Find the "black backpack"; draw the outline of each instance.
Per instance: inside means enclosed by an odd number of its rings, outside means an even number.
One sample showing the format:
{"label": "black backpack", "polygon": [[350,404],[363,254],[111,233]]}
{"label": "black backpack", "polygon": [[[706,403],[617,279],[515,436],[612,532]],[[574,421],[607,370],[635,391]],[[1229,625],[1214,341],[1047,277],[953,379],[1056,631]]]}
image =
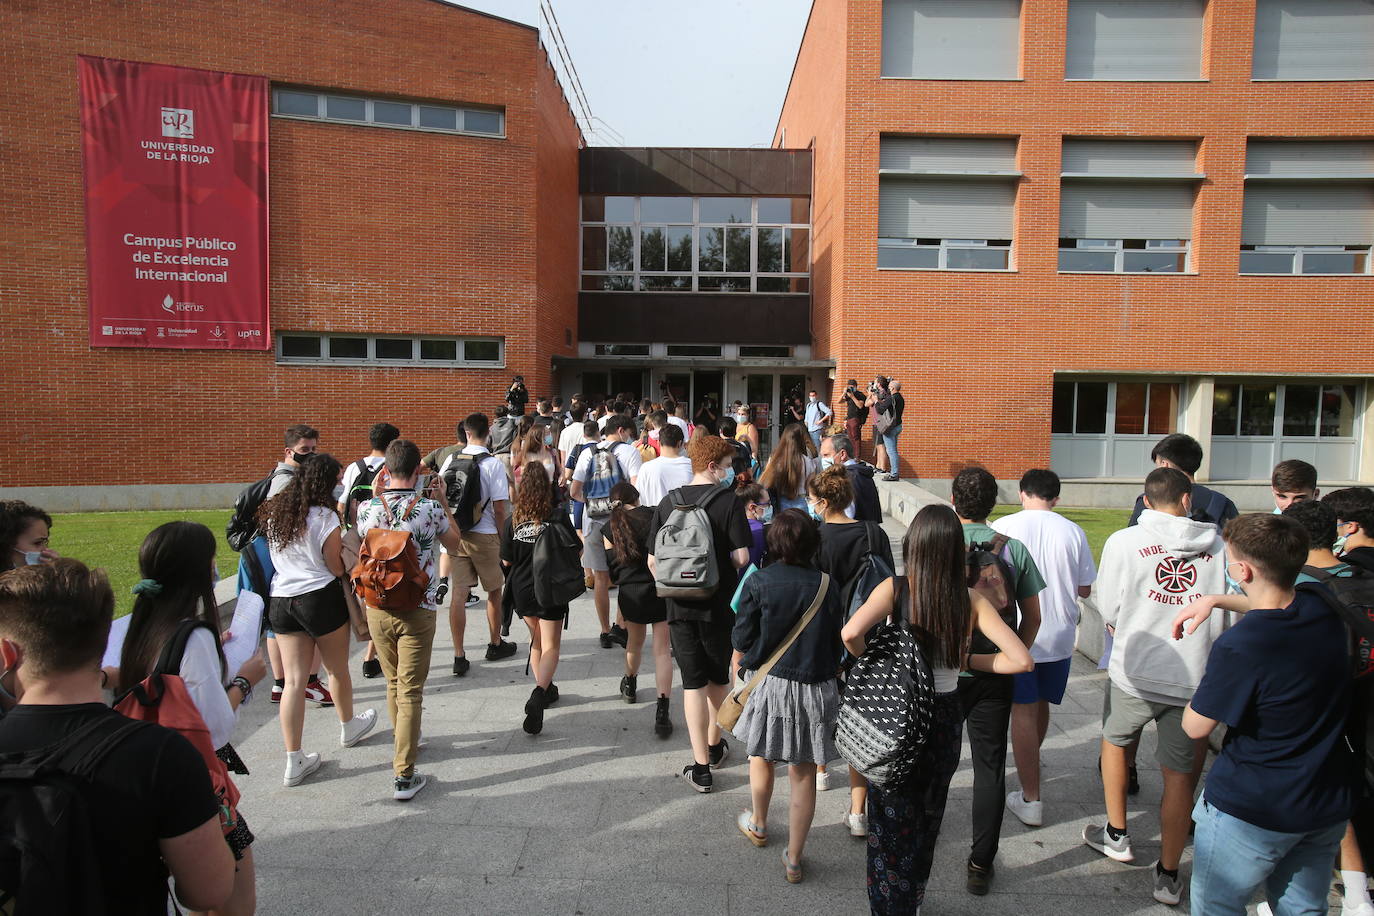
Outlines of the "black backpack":
{"label": "black backpack", "polygon": [[103,890],[97,877],[111,850],[96,850],[92,841],[92,826],[98,815],[91,811],[85,794],[89,781],[104,758],[130,735],[151,725],[114,715],[100,715],[55,744],[41,749],[0,755],[0,913],[101,914],[108,912]]}
{"label": "black backpack", "polygon": [[536,538],[532,551],[533,575],[536,602],[543,608],[550,608],[567,604],[585,593],[586,587],[581,561],[581,541],[569,525],[560,520],[548,522]]}
{"label": "black backpack", "polygon": [[845,620],[848,621],[869,597],[876,587],[894,576],[894,571],[883,557],[876,551],[874,543],[874,529],[877,528],[879,537],[887,537],[880,527],[875,523],[862,523],[865,527],[866,547],[860,558],[858,567],[851,579],[842,585],[842,597],[846,615]]}
{"label": "black backpack", "polygon": [[481,462],[492,457],[488,453],[470,454],[453,453],[446,458],[438,472],[445,485],[447,501],[461,532],[469,532],[480,520],[486,504],[482,501],[482,488],[480,468]]}
{"label": "black backpack", "polygon": [[1328,587],[1339,603],[1333,606],[1351,633],[1352,675],[1358,679],[1374,674],[1374,575],[1358,567],[1350,567],[1350,575],[1336,575],[1327,570],[1307,565],[1302,571]]}
{"label": "black backpack", "polygon": [[369,468],[365,459],[360,459],[355,463],[358,468],[358,473],[348,492],[343,495],[346,509],[344,518],[345,528],[352,528],[356,526],[356,518],[359,505],[373,498],[373,482],[384,466],[384,462],[379,462],[375,469]]}
{"label": "black backpack", "polygon": [[245,487],[236,498],[232,515],[226,526],[226,540],[233,551],[241,552],[260,534],[256,514],[262,503],[266,501],[273,479],[282,474],[295,474],[290,470],[278,467],[268,476]]}
{"label": "black backpack", "polygon": [[[1002,555],[1009,540],[1006,535],[998,534],[991,541],[984,543],[972,543],[968,545],[966,557],[969,587],[987,599],[997,611],[1001,618],[1013,631],[1017,630],[1016,573]],[[975,630],[968,650],[974,654],[992,654],[999,651],[995,644],[980,631]]]}

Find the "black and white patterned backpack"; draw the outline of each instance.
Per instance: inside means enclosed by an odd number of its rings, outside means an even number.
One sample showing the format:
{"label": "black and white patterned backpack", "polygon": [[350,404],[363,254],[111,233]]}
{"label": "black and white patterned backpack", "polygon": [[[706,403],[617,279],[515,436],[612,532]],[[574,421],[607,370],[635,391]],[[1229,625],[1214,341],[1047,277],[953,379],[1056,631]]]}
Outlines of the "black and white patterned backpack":
{"label": "black and white patterned backpack", "polygon": [[899,623],[883,623],[873,632],[864,655],[857,659],[847,674],[843,701],[839,712],[835,742],[842,758],[872,783],[884,787],[897,785],[910,778],[921,758],[930,731],[935,695],[931,668],[913,632]]}

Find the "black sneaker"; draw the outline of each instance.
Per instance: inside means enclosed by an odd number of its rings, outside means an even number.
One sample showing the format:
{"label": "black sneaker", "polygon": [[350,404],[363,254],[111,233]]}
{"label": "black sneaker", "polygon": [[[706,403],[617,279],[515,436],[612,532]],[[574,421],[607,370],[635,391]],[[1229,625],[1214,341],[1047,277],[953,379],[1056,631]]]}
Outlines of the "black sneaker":
{"label": "black sneaker", "polygon": [[622,648],[627,647],[628,637],[628,631],[624,628],[613,623],[607,636],[611,642],[618,645]]}
{"label": "black sneaker", "polygon": [[609,632],[600,634],[600,647],[604,649],[609,649],[614,647],[615,643],[613,642],[611,634]]}
{"label": "black sneaker", "polygon": [[453,677],[462,677],[466,675],[470,669],[470,661],[464,656],[455,656],[453,661],[452,670]]}
{"label": "black sneaker", "polygon": [[1128,781],[1127,794],[1131,796],[1139,795],[1140,790],[1140,785],[1138,775],[1137,767],[1133,765],[1128,767]]}
{"label": "black sneaker", "polygon": [[966,886],[969,893],[979,896],[983,896],[989,893],[991,882],[994,872],[993,866],[981,867],[970,861],[967,864],[967,877]]}
{"label": "black sneaker", "polygon": [[522,726],[524,731],[531,735],[538,735],[542,729],[545,707],[547,702],[545,689],[537,686],[532,691],[530,697],[525,706],[526,715]]}
{"label": "black sneaker", "polygon": [[556,684],[551,683],[545,690],[545,706],[551,706],[557,702],[560,696],[558,688]]}
{"label": "black sneaker", "polygon": [[682,775],[693,789],[700,793],[708,793],[712,791],[713,785],[713,777],[709,767],[692,763],[683,768]]}
{"label": "black sneaker", "polygon": [[489,644],[485,653],[485,659],[488,661],[495,661],[505,659],[514,656],[517,651],[517,647],[515,643],[503,640],[496,644]]}
{"label": "black sneaker", "polygon": [[471,608],[483,603],[484,600],[474,592],[469,592],[464,604],[465,608]]}
{"label": "black sneaker", "polygon": [[654,729],[656,734],[659,738],[668,738],[673,732],[674,727],[669,714],[669,698],[661,695],[657,700]]}
{"label": "black sneaker", "polygon": [[362,664],[362,677],[370,679],[380,677],[382,673],[382,668],[378,659],[372,659],[370,660],[364,660]]}
{"label": "black sneaker", "polygon": [[729,753],[729,745],[723,736],[721,740],[718,744],[709,746],[708,750],[710,767],[720,767],[728,757]]}
{"label": "black sneaker", "polygon": [[436,605],[442,606],[449,590],[449,586],[448,577],[441,577],[436,588],[435,597]]}
{"label": "black sneaker", "polygon": [[620,694],[628,704],[634,704],[637,700],[637,676],[626,676],[621,678],[619,690]]}

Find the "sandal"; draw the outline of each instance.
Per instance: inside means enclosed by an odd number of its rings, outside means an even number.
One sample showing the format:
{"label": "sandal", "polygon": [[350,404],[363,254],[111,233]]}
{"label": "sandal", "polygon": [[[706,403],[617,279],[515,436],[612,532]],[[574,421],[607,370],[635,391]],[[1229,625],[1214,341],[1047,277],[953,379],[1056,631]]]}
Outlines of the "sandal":
{"label": "sandal", "polygon": [[782,860],[785,866],[787,882],[791,884],[800,884],[804,878],[800,864],[793,864],[788,858],[786,851],[783,851]]}
{"label": "sandal", "polygon": [[755,847],[763,847],[767,845],[768,839],[766,831],[759,830],[752,820],[752,812],[741,812],[738,816],[736,822],[738,828]]}

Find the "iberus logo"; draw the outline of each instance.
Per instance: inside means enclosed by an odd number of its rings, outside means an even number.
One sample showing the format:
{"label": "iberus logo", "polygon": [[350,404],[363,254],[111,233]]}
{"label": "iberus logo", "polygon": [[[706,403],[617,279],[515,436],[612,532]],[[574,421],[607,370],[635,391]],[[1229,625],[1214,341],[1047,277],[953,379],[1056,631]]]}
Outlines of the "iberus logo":
{"label": "iberus logo", "polygon": [[1165,592],[1173,594],[1184,593],[1196,585],[1197,579],[1197,570],[1191,561],[1171,557],[1157,564],[1155,575],[1156,581]]}
{"label": "iberus logo", "polygon": [[161,118],[162,136],[167,137],[189,139],[194,138],[194,110],[164,107],[161,110]]}

